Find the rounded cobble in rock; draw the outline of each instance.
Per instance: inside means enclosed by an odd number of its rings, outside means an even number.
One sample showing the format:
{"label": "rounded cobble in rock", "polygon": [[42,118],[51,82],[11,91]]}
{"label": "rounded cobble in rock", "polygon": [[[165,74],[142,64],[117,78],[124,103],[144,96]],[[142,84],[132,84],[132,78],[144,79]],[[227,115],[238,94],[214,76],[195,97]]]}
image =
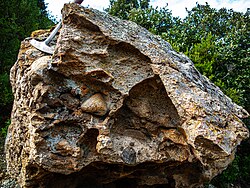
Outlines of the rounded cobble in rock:
{"label": "rounded cobble in rock", "polygon": [[122,158],[125,163],[130,164],[131,164],[131,165],[136,163],[136,154],[135,150],[131,147],[126,147],[123,151],[121,155]]}

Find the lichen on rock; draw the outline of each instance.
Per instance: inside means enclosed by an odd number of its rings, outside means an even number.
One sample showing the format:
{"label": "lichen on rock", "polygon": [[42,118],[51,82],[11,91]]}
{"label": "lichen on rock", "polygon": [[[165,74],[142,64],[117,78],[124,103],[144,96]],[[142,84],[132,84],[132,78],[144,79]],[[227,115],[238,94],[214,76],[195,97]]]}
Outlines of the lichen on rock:
{"label": "lichen on rock", "polygon": [[57,39],[55,53],[51,57],[29,45],[30,37],[22,42],[17,61],[11,69],[11,81],[15,99],[12,114],[12,122],[9,128],[6,143],[7,168],[11,176],[17,179],[21,187],[102,187],[156,187],[160,185],[180,188],[201,186],[223,171],[232,162],[237,147],[241,141],[249,136],[248,130],[240,119],[248,116],[247,112],[241,107],[232,102],[221,90],[198,72],[189,58],[174,51],[168,43],[132,22],[124,21],[93,9],[84,8],[74,4],[66,4],[63,9],[63,24]]}

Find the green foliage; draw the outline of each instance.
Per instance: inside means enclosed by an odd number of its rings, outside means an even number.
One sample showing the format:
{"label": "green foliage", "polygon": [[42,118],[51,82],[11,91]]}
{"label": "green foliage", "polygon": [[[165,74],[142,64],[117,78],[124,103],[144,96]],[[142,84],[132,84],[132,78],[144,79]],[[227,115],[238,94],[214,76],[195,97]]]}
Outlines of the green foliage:
{"label": "green foliage", "polygon": [[239,156],[236,156],[233,162],[228,166],[227,170],[223,171],[222,175],[220,179],[224,181],[221,182],[224,182],[231,183],[235,181],[239,178],[240,174],[239,160],[240,162]]}
{"label": "green foliage", "polygon": [[241,15],[235,22],[234,28],[233,26],[230,33],[218,41],[217,45],[218,47],[218,51],[220,55],[218,60],[216,72],[218,77],[224,82],[226,88],[232,88],[238,91],[241,96],[239,100],[239,104],[243,105],[250,112],[250,100],[249,96],[250,88],[250,50],[249,46],[250,42],[250,37],[249,39],[250,33],[249,26],[250,18],[247,14]]}
{"label": "green foliage", "polygon": [[149,4],[149,0],[114,0],[110,0],[110,5],[108,9],[105,11],[108,11],[111,15],[119,17],[119,18],[128,20],[129,16],[129,14],[130,10],[135,9],[139,9],[137,8],[144,9],[148,8]]}
{"label": "green foliage", "polygon": [[242,168],[240,168],[241,175],[243,178],[244,179],[249,182],[250,180],[250,157],[249,155],[247,156],[242,156],[240,159],[240,163],[242,163],[238,165]]}
{"label": "green foliage", "polygon": [[[221,88],[224,93],[230,97],[233,101],[242,106],[250,113],[250,47],[250,31],[249,27],[250,21],[250,9],[244,14],[223,8],[218,10],[210,7],[208,3],[201,5],[197,3],[195,7],[187,11],[188,15],[182,20],[179,18],[173,17],[171,11],[166,7],[158,9],[150,6],[140,7],[140,1],[134,0],[110,0],[111,5],[107,11],[112,15],[133,21],[155,34],[159,35],[165,40],[169,42],[175,50],[186,54],[192,60],[199,71],[210,79],[214,83]],[[240,181],[250,182],[250,148],[249,140],[238,147],[236,158],[226,171],[225,171],[213,181],[218,187],[225,187],[227,183],[231,182]],[[250,129],[250,121],[248,120],[246,124]]]}
{"label": "green foliage", "polygon": [[1,127],[0,136],[1,136],[5,138],[7,136],[8,128],[11,123],[11,121],[9,118],[5,123],[5,125],[2,129]]}
{"label": "green foliage", "polygon": [[0,94],[1,98],[0,101],[0,105],[3,106],[8,105],[6,104],[12,103],[13,98],[11,93],[10,90],[11,90],[9,82],[9,75],[6,73],[2,73],[4,74],[0,74],[0,89],[1,87]]}
{"label": "green foliage", "polygon": [[185,54],[191,59],[195,62],[196,68],[204,75],[211,79],[215,78],[214,77],[213,73],[214,67],[214,65],[217,60],[218,55],[219,55],[216,49],[215,43],[213,35],[212,35],[210,31],[205,37],[201,38],[201,42],[195,44],[188,50],[186,50]]}
{"label": "green foliage", "polygon": [[[238,183],[238,184],[243,182],[243,185],[246,185],[250,180],[250,155],[245,155],[241,153],[238,152],[233,162],[228,167],[225,171],[224,171],[218,176],[214,178],[211,182],[214,185],[219,188],[224,188],[228,187],[228,184],[233,183]],[[246,144],[245,147],[248,147]],[[249,150],[247,153],[249,154]]]}
{"label": "green foliage", "polygon": [[135,8],[131,10],[128,17],[129,19],[130,20],[138,24],[147,29],[153,33],[159,35],[163,33],[161,32],[165,32],[169,29],[174,25],[173,21],[172,14],[167,8],[155,9],[151,6],[150,7],[143,9],[140,8],[136,9]]}

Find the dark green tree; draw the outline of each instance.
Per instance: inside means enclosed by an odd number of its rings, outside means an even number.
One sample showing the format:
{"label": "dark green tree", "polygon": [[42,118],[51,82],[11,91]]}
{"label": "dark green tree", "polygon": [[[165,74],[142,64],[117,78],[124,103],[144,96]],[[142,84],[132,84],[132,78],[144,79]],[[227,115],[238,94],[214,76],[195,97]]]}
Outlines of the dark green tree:
{"label": "dark green tree", "polygon": [[116,16],[122,19],[128,20],[129,18],[129,13],[132,9],[136,9],[140,8],[141,9],[145,9],[149,7],[149,0],[110,0],[110,5],[108,9],[106,11],[110,14],[114,16]]}
{"label": "dark green tree", "polygon": [[144,9],[140,8],[139,8],[130,10],[128,18],[132,21],[138,24],[147,29],[151,32],[155,34],[160,35],[163,33],[168,32],[169,34],[171,30],[174,26],[175,19],[174,19],[170,10],[165,7],[164,8],[156,9],[151,6],[148,7]]}

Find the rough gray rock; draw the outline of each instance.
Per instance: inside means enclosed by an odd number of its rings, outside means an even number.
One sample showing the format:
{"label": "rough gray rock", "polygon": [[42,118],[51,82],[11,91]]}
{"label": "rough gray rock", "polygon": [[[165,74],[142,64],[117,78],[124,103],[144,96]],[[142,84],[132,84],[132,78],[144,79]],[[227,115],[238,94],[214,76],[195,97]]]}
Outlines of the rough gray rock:
{"label": "rough gray rock", "polygon": [[[240,119],[248,116],[247,112],[241,107],[235,104],[205,77],[198,72],[191,61],[185,56],[174,51],[168,43],[132,22],[123,21],[96,10],[83,8],[75,4],[65,4],[63,11],[63,25],[56,43],[56,50],[53,56],[49,56],[33,48],[29,43],[30,38],[23,40],[17,61],[11,71],[11,81],[15,98],[12,115],[12,122],[9,128],[6,144],[7,167],[11,176],[17,179],[21,187],[122,187],[155,187],[161,185],[169,187],[198,187],[210,180],[228,166],[233,161],[236,148],[242,140],[249,136],[249,132]],[[47,32],[39,33],[37,37],[46,36]]]}

